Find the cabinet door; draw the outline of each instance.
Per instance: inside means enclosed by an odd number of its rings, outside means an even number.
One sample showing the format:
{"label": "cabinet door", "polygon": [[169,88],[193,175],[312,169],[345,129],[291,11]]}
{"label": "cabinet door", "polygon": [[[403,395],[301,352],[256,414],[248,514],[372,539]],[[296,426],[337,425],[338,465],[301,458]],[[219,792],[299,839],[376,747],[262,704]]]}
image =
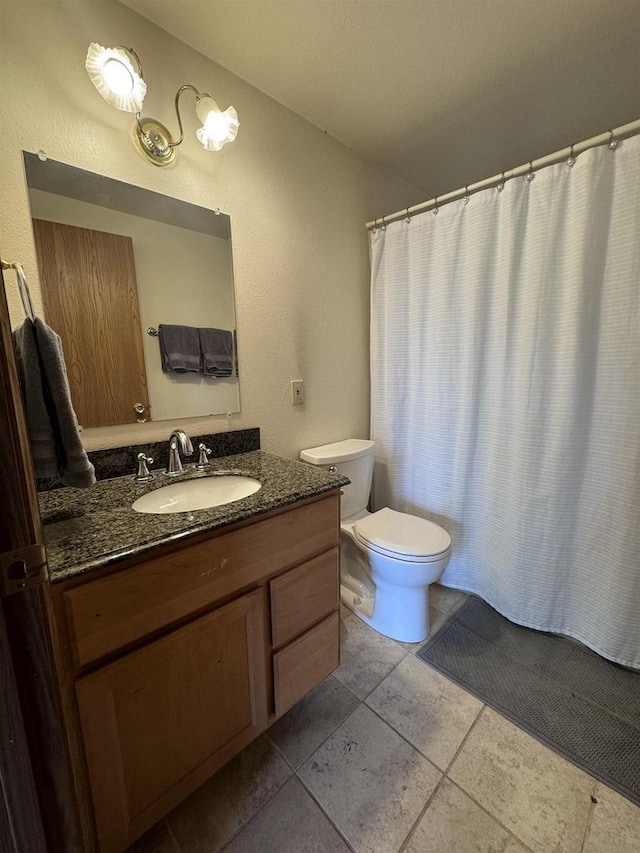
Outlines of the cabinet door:
{"label": "cabinet door", "polygon": [[256,590],[210,613],[77,681],[77,694],[101,852],[110,853],[120,852],[266,727],[268,707],[265,674],[264,614],[263,590]]}

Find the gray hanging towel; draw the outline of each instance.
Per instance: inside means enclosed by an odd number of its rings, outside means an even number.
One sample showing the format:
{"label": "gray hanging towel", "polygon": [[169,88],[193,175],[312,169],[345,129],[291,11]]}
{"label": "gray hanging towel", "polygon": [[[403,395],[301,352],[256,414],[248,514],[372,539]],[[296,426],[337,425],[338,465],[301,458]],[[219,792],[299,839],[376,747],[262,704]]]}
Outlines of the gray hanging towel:
{"label": "gray hanging towel", "polygon": [[82,445],[76,416],[72,404],[61,341],[58,335],[38,317],[26,320],[13,334],[25,405],[26,414],[36,478],[49,484],[58,479],[65,485],[77,488],[85,488],[95,483],[95,471]]}
{"label": "gray hanging towel", "polygon": [[180,373],[191,372],[202,372],[200,349],[200,342],[198,331],[195,327],[176,325],[160,324],[158,329],[162,367],[163,373],[174,372]]}
{"label": "gray hanging towel", "polygon": [[235,374],[237,378],[239,375],[238,361],[237,340],[237,332],[235,328],[233,331],[233,346]]}
{"label": "gray hanging towel", "polygon": [[233,361],[233,335],[230,330],[210,328],[199,328],[200,345],[202,354],[203,370],[205,376],[216,377],[226,377],[231,376],[234,368]]}

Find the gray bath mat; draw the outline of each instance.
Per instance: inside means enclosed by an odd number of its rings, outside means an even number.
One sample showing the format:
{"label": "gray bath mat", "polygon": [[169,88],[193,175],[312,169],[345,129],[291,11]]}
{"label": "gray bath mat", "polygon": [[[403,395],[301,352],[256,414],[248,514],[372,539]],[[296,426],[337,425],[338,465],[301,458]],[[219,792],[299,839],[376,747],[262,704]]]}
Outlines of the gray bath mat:
{"label": "gray bath mat", "polygon": [[418,656],[556,752],[640,806],[640,674],[607,661],[584,647],[557,636],[518,626],[501,616],[481,599],[473,597],[465,603],[419,652]]}

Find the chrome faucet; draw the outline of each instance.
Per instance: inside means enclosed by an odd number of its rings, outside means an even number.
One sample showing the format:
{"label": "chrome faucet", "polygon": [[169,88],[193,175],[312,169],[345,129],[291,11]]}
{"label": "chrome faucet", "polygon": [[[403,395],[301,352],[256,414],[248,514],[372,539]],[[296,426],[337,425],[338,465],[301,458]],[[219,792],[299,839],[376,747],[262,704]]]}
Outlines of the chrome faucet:
{"label": "chrome faucet", "polygon": [[192,443],[188,435],[182,429],[176,429],[171,434],[169,441],[169,464],[165,474],[172,476],[178,475],[184,471],[184,466],[180,457],[180,450],[187,455],[194,453]]}

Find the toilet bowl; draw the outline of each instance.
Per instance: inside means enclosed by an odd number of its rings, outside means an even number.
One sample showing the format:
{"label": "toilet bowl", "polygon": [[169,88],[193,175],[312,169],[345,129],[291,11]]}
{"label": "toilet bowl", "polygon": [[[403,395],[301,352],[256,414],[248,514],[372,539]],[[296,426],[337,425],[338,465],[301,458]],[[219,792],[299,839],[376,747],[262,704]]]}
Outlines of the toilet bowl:
{"label": "toilet bowl", "polygon": [[438,580],[447,566],[451,553],[451,538],[442,527],[426,519],[386,508],[370,513],[366,510],[372,479],[375,442],[367,440],[349,439],[301,451],[300,458],[307,462],[336,470],[350,479],[351,484],[345,487],[341,509],[341,595],[343,603],[361,619],[377,631],[394,639],[406,642],[420,642],[429,635],[428,589],[430,584]]}

